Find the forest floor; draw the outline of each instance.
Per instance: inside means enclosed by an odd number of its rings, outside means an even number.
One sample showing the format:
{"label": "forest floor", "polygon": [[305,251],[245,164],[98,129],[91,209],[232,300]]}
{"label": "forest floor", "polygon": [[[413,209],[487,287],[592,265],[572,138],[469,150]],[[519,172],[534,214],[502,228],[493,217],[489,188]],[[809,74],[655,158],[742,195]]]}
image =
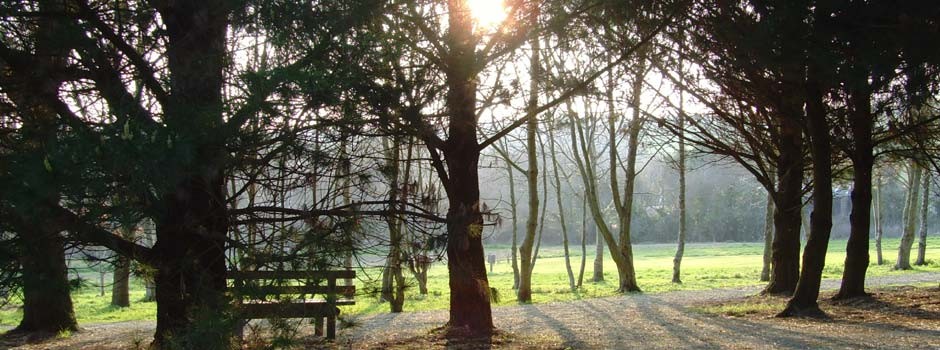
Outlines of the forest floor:
{"label": "forest floor", "polygon": [[[824,280],[821,307],[830,315],[829,319],[783,319],[771,317],[785,304],[786,298],[755,296],[760,287],[630,295],[531,305],[500,306],[493,309],[493,317],[499,331],[493,338],[464,343],[450,341],[434,330],[447,322],[447,311],[433,311],[366,315],[345,320],[338,340],[329,347],[343,349],[478,348],[586,349],[633,348],[722,348],[743,349],[766,348],[798,349],[811,348],[940,348],[940,273],[932,272],[869,278],[868,283],[874,297],[840,302],[827,301],[833,289],[838,287],[838,280]],[[80,332],[22,346],[23,349],[111,349],[145,348],[153,331],[153,320],[85,325]],[[309,334],[310,327],[304,327],[295,342],[302,348],[322,345]],[[6,338],[6,347],[22,344],[22,340]]]}

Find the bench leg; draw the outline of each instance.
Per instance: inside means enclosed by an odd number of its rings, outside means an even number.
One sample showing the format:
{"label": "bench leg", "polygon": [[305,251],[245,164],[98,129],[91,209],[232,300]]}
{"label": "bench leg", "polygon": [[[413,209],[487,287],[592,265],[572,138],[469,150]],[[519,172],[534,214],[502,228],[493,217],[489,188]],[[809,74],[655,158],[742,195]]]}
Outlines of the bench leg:
{"label": "bench leg", "polygon": [[248,320],[244,320],[240,319],[235,323],[234,331],[236,336],[238,340],[243,340],[244,338],[244,331],[245,327],[247,324]]}
{"label": "bench leg", "polygon": [[327,339],[331,340],[335,339],[336,333],[336,316],[330,315],[332,316],[327,316]]}
{"label": "bench leg", "polygon": [[324,332],[323,316],[315,316],[314,319],[314,327],[315,335],[318,336],[323,336]]}

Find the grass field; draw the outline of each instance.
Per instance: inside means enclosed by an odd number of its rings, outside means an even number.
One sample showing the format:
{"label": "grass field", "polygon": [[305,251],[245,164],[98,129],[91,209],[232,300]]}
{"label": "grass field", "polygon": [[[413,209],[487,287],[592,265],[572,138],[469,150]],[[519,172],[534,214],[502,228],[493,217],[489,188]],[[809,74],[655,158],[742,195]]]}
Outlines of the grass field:
{"label": "grass field", "polygon": [[[672,262],[675,248],[673,244],[648,244],[635,245],[634,252],[639,285],[647,294],[679,290],[697,290],[757,285],[762,261],[762,243],[695,243],[687,245],[682,265],[682,285],[671,284]],[[615,266],[610,258],[605,259],[605,282],[597,283],[590,282],[593,264],[593,246],[589,246],[583,286],[576,294],[569,290],[561,246],[548,247],[542,246],[533,277],[533,302],[540,303],[581,299],[614,295],[617,281]],[[72,293],[78,323],[93,323],[148,319],[155,319],[156,303],[139,302],[143,297],[143,284],[133,279],[131,289],[132,306],[128,308],[110,307],[110,294],[100,296],[98,287],[86,287]],[[447,309],[449,301],[446,264],[436,263],[429,273],[429,296],[419,296],[416,284],[406,291],[405,311]],[[358,274],[362,279],[356,282],[359,291],[356,305],[344,307],[344,314],[388,312],[388,304],[379,302],[375,292],[380,271],[376,268]],[[500,293],[499,305],[515,304],[511,266],[504,257],[509,255],[509,246],[487,246],[487,252],[501,257],[489,275],[490,284]],[[844,239],[830,242],[824,278],[841,278],[845,243]],[[910,273],[912,271],[891,271],[896,254],[898,239],[884,241],[885,265],[874,266],[874,250],[868,276]],[[927,254],[928,265],[915,267],[913,272],[940,271],[940,237],[929,237]],[[0,309],[0,326],[8,327],[17,325],[21,316],[19,305],[11,304]],[[572,255],[572,267],[577,275],[581,258]],[[573,253],[580,253],[580,247],[572,247]],[[410,274],[408,280],[413,284]]]}

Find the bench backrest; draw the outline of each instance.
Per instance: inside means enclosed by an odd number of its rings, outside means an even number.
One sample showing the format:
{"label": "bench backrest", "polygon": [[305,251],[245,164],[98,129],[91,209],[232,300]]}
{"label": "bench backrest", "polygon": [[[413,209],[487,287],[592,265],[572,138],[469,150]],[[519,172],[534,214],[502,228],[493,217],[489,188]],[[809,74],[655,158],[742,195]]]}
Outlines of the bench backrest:
{"label": "bench backrest", "polygon": [[337,302],[339,295],[350,301],[355,295],[355,285],[337,285],[336,279],[355,279],[355,271],[349,270],[335,270],[333,271],[228,271],[227,280],[233,280],[233,285],[240,297],[248,297],[253,299],[262,298],[271,295],[324,295],[328,302]]}

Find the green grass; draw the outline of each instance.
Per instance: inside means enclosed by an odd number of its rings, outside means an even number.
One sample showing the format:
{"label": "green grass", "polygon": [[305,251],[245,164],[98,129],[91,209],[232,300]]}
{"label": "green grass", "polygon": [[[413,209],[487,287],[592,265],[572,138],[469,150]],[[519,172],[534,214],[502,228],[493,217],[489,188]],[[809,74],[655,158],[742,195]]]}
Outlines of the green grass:
{"label": "green grass", "polygon": [[[92,323],[115,322],[134,320],[156,319],[156,302],[142,302],[144,295],[144,287],[141,281],[132,278],[130,289],[131,306],[124,308],[115,307],[110,305],[111,298],[110,287],[105,287],[105,296],[100,296],[100,291],[98,287],[84,287],[72,293],[73,304],[78,324]],[[22,311],[19,304],[12,303],[0,309],[0,326],[12,327],[17,325],[22,316]]]}
{"label": "green grass", "polygon": [[[758,280],[762,264],[763,243],[696,243],[687,245],[682,264],[682,284],[671,284],[673,258],[675,251],[675,244],[643,244],[634,246],[635,263],[639,286],[646,294],[682,290],[698,290],[739,287],[763,284]],[[592,275],[594,245],[588,247],[587,263],[582,289],[575,293],[570,293],[561,246],[542,247],[533,273],[532,298],[534,303],[565,301],[616,295],[617,279],[615,266],[608,255],[605,259],[605,282],[597,283],[589,282]],[[449,297],[446,265],[441,263],[434,266],[429,273],[428,287],[430,294],[426,297],[419,296],[416,285],[406,291],[405,311],[414,311],[448,309]],[[895,271],[891,269],[897,253],[898,239],[885,240],[883,244],[884,264],[879,266],[874,264],[875,253],[873,243],[871,253],[872,263],[868,271],[868,276],[879,276],[931,271],[940,271],[940,237],[928,237],[927,250],[928,266],[915,266],[913,271]],[[499,305],[511,305],[517,303],[512,287],[513,279],[511,266],[504,257],[509,255],[509,246],[487,246],[487,254],[495,254],[500,257],[492,272],[488,276],[491,287],[498,289],[500,296]],[[829,245],[823,278],[841,278],[846,240],[833,240]],[[389,308],[387,303],[380,303],[375,295],[359,295],[356,305],[345,307],[344,313],[364,313],[387,312]],[[572,267],[577,276],[581,256],[572,256]],[[360,281],[358,288],[364,292],[375,289],[376,284],[363,286]],[[371,277],[378,278],[380,271],[367,271]],[[572,253],[580,254],[580,246],[572,247]]]}
{"label": "green grass", "polygon": [[[671,284],[672,262],[675,248],[674,244],[644,244],[634,246],[635,262],[639,284],[645,293],[655,293],[680,290],[697,290],[738,287],[762,284],[758,280],[761,267],[763,245],[759,243],[698,243],[687,245],[682,265],[682,285]],[[605,282],[591,283],[594,246],[589,246],[583,288],[575,293],[570,293],[561,246],[547,247],[542,246],[533,277],[533,302],[540,303],[566,301],[615,295],[617,281],[615,266],[609,256],[605,260]],[[110,306],[110,289],[101,297],[97,287],[86,287],[72,293],[78,323],[92,323],[155,319],[156,303],[143,303],[143,286],[140,281],[132,280],[131,291],[132,306],[128,308],[117,308]],[[411,287],[406,290],[405,311],[435,310],[448,309],[449,296],[446,264],[436,263],[429,273],[429,296],[420,296],[413,279],[407,275]],[[497,289],[501,299],[498,305],[517,304],[512,287],[513,278],[511,267],[505,258],[509,253],[509,246],[487,246],[487,254],[497,254],[500,258],[489,277],[490,285]],[[373,278],[372,282],[360,280],[356,282],[359,292],[356,305],[343,307],[345,314],[388,312],[388,304],[379,302],[374,292],[380,273],[379,269],[370,269],[358,275]],[[845,240],[830,241],[824,278],[841,278]],[[874,250],[868,276],[878,276],[910,273],[910,271],[891,271],[898,243],[897,239],[884,241],[885,265],[874,265]],[[940,237],[929,237],[928,242],[928,266],[916,266],[913,272],[940,271]],[[19,322],[21,312],[15,303],[0,309],[0,326],[11,327]],[[576,255],[572,257],[572,267],[577,275],[581,257]],[[572,247],[572,253],[578,254],[581,247]]]}
{"label": "green grass", "polygon": [[786,305],[785,299],[779,298],[762,298],[758,300],[746,300],[742,302],[718,304],[719,305],[708,305],[697,307],[692,307],[691,310],[701,313],[706,314],[722,315],[740,317],[752,314],[772,314],[780,311],[784,309]]}

